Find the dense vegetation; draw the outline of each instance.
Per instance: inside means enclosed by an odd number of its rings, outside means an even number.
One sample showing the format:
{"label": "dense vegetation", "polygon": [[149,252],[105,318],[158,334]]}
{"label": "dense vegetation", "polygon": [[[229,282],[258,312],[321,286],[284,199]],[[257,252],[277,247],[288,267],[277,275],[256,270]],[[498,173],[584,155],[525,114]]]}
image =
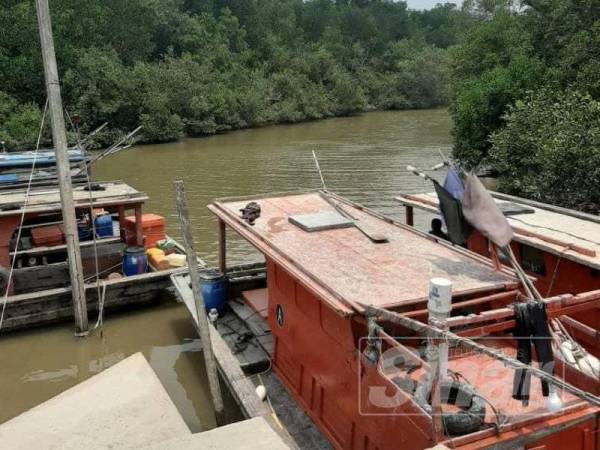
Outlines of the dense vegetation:
{"label": "dense vegetation", "polygon": [[[127,130],[142,124],[147,141],[168,141],[187,135],[206,135],[237,128],[316,119],[374,109],[424,108],[445,105],[447,97],[448,48],[458,42],[469,19],[453,5],[439,6],[429,11],[409,11],[405,3],[383,0],[54,0],[50,3],[65,106],[71,114],[79,114],[85,132],[108,120],[113,130]],[[35,143],[45,97],[34,0],[5,0],[0,11],[0,135],[12,149]]]}
{"label": "dense vegetation", "polygon": [[498,0],[472,4],[472,13],[482,18],[461,45],[452,50],[451,73],[451,112],[454,120],[455,156],[465,167],[491,167],[499,172],[501,190],[535,199],[594,212],[600,211],[600,63],[600,3],[596,0],[525,0],[521,3]]}

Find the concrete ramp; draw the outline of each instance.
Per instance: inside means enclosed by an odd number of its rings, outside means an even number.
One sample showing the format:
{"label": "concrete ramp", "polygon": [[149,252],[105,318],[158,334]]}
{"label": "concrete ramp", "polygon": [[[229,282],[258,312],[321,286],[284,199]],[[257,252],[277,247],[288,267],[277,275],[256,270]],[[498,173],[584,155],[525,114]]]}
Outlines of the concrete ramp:
{"label": "concrete ramp", "polygon": [[137,353],[106,370],[0,426],[0,448],[14,450],[42,448],[47,449],[98,449],[132,447],[142,447],[155,443],[192,435],[190,431],[147,361],[141,353]]}

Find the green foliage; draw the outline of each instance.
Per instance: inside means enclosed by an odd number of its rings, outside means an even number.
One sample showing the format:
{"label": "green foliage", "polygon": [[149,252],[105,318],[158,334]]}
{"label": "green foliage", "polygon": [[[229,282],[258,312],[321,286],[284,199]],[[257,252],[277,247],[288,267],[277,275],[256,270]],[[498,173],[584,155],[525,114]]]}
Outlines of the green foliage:
{"label": "green foliage", "polygon": [[600,11],[597,0],[525,0],[519,9],[501,0],[470,0],[462,7],[472,11],[471,15],[479,21],[462,43],[451,51],[451,113],[453,117],[455,142],[454,155],[462,165],[469,168],[484,165],[499,171],[502,189],[513,193],[567,206],[596,211],[600,208],[600,197],[595,193],[598,176],[600,123],[598,119],[598,102],[600,98]]}
{"label": "green foliage", "polygon": [[492,136],[493,148],[491,156],[494,165],[501,173],[501,188],[509,193],[597,213],[600,208],[600,193],[597,188],[600,183],[600,103],[589,95],[574,91],[541,90],[510,107],[505,117],[506,126]]}
{"label": "green foliage", "polygon": [[[172,141],[184,135],[205,135],[233,129],[283,122],[295,122],[356,113],[376,108],[422,108],[444,105],[447,99],[448,60],[446,48],[459,42],[470,19],[454,6],[438,6],[430,12],[408,10],[405,3],[385,0],[342,1],[324,0],[81,0],[54,0],[51,6],[56,46],[66,108],[82,117],[82,131],[88,131],[108,120],[113,130],[127,130],[142,124],[144,139],[148,141]],[[12,0],[0,13],[0,75],[5,93],[10,96],[11,112],[4,117],[0,130],[11,145],[33,146],[37,132],[36,116],[45,100],[44,80],[38,44],[35,8],[32,0]]]}
{"label": "green foliage", "polygon": [[453,133],[455,140],[454,156],[468,169],[488,162],[487,158],[490,147],[489,136],[503,125],[502,117],[507,107],[538,82],[541,70],[540,65],[531,54],[530,40],[519,15],[508,9],[499,9],[491,20],[485,20],[475,28],[462,45],[452,49],[451,75],[452,100],[450,110],[454,123]]}
{"label": "green foliage", "polygon": [[16,100],[0,90],[0,141],[5,142],[5,147],[9,150],[19,146],[31,143],[35,143],[37,140],[42,117],[42,113],[38,107],[32,104],[19,104]]}

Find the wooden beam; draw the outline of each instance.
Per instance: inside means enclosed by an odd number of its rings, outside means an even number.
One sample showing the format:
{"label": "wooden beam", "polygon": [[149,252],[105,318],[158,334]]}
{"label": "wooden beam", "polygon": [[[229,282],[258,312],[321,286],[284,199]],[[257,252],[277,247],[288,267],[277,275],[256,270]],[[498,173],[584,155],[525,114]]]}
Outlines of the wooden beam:
{"label": "wooden beam", "polygon": [[219,218],[218,221],[218,267],[221,274],[226,274],[226,229],[225,222]]}
{"label": "wooden beam", "polygon": [[119,225],[120,237],[123,242],[127,242],[127,239],[125,223],[125,209],[124,205],[118,205],[117,208],[118,217]]}
{"label": "wooden beam", "polygon": [[[468,300],[461,302],[453,303],[451,306],[451,310],[453,310],[475,305],[496,301],[501,301],[505,300],[508,301],[516,299],[518,292],[517,290],[512,290],[507,292],[503,292],[479,298]],[[425,309],[421,309],[413,311],[403,312],[401,313],[406,317],[412,317],[410,318],[418,317],[427,316],[429,310]]]}
{"label": "wooden beam", "polygon": [[79,248],[79,241],[72,187],[69,157],[67,151],[67,142],[60,86],[53,39],[51,21],[48,0],[37,0],[37,14],[43,62],[51,121],[57,173],[67,249],[68,253],[70,277],[76,329],[76,334],[85,335],[88,329],[88,322],[83,270]]}
{"label": "wooden beam", "polygon": [[568,316],[565,316],[558,319],[568,328],[572,329],[581,334],[588,337],[591,341],[596,343],[600,343],[600,332],[587,325],[584,324]]}
{"label": "wooden beam", "polygon": [[143,228],[142,217],[142,207],[140,203],[135,206],[135,217],[136,225],[135,223],[136,241],[136,245],[140,246],[144,246]]}
{"label": "wooden beam", "polygon": [[414,226],[414,209],[413,207],[409,205],[405,205],[406,224],[410,226]]}
{"label": "wooden beam", "polygon": [[515,233],[524,236],[539,239],[550,244],[559,246],[567,248],[572,250],[583,255],[590,257],[595,257],[597,254],[595,250],[591,249],[572,243],[553,238],[539,233],[533,232],[517,226],[511,225],[512,228]]}

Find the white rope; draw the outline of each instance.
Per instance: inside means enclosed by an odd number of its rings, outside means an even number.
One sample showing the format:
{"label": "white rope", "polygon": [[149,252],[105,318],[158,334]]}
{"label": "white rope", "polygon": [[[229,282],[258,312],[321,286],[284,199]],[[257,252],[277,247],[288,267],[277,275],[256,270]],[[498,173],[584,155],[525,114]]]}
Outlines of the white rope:
{"label": "white rope", "polygon": [[[104,301],[106,289],[106,284],[103,283],[100,276],[98,257],[98,251],[96,229],[95,224],[93,203],[92,186],[87,164],[83,164],[83,170],[85,175],[88,192],[90,207],[90,220],[92,228],[92,232],[94,255],[95,269],[96,287],[99,308],[97,322],[90,332],[96,329],[103,324],[102,316],[104,307]],[[77,136],[78,147],[83,151],[84,160],[85,162],[85,153],[78,129],[73,122],[67,110],[65,110],[66,115]]]}
{"label": "white rope", "polygon": [[102,284],[102,289],[101,294],[98,299],[99,310],[98,314],[97,321],[92,330],[92,331],[95,330],[103,325],[103,315],[105,299],[106,289],[106,285],[103,281]]}
{"label": "white rope", "polygon": [[15,264],[18,254],[18,249],[20,242],[21,234],[30,193],[36,163],[45,121],[48,105],[48,100],[47,98],[45,105],[39,131],[30,174],[27,187],[24,204],[22,210],[19,227],[18,229],[16,243],[6,287],[3,299],[2,311],[0,315],[0,333],[4,320],[6,307],[13,276]]}

